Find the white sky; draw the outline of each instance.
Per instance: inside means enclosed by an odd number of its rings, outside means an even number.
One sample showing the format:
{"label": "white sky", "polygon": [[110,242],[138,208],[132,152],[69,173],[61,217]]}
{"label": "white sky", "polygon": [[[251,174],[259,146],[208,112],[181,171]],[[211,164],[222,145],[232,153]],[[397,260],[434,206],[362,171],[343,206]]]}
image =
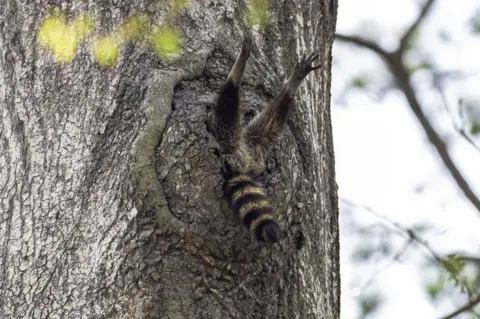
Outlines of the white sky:
{"label": "white sky", "polygon": [[[389,75],[377,57],[366,50],[338,42],[334,48],[333,89],[333,103],[332,107],[337,179],[340,197],[371,209],[406,227],[426,223],[435,226],[423,236],[439,254],[462,252],[480,255],[480,214],[465,199],[433,150],[399,91],[390,91],[380,101],[371,93],[353,90],[344,95],[346,89],[354,76],[367,74],[376,88],[388,84]],[[381,308],[369,318],[438,318],[457,308],[468,300],[463,294],[452,300],[444,299],[439,303],[432,303],[425,291],[426,280],[436,280],[436,273],[425,266],[426,259],[413,246],[400,262],[396,262],[387,268],[383,267],[392,259],[378,259],[367,265],[354,263],[350,257],[363,243],[358,241],[366,238],[352,232],[349,223],[368,227],[382,221],[363,209],[354,209],[351,215],[341,208],[342,319],[357,319],[359,315],[356,299],[357,294],[381,293],[383,300]],[[449,105],[455,113],[459,98],[480,100],[480,36],[475,38],[470,35],[468,21],[480,6],[479,0],[438,0],[431,13],[423,25],[419,40],[420,50],[411,56],[413,62],[427,56],[440,70],[449,71],[459,70],[471,76],[446,82],[446,91]],[[347,34],[361,34],[365,37],[376,39],[384,48],[393,49],[399,36],[416,16],[421,1],[340,0],[337,32]],[[413,80],[422,89],[419,97],[426,107],[426,112],[447,141],[454,159],[476,192],[480,197],[480,153],[458,136],[453,129],[451,118],[444,110],[439,95],[431,88],[429,75],[418,71]],[[404,243],[398,235],[387,239],[395,247],[392,256]],[[451,42],[442,41],[438,35],[440,31],[448,32]],[[372,276],[375,282],[367,287],[363,286]],[[465,315],[456,318],[470,318]]]}

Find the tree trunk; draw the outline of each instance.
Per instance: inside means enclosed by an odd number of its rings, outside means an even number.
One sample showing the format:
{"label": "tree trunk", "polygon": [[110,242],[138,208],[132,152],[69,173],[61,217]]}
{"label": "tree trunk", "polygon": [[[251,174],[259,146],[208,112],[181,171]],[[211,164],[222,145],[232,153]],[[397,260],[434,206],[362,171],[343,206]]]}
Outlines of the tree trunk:
{"label": "tree trunk", "polygon": [[[305,50],[318,48],[323,68],[307,77],[296,98],[297,103],[287,131],[268,159],[264,178],[272,203],[277,208],[284,234],[279,244],[269,246],[256,243],[228,208],[222,196],[222,163],[213,138],[206,130],[205,121],[242,41],[247,7],[243,1],[193,1],[174,21],[184,31],[185,41],[182,58],[168,66],[146,45],[140,43],[123,46],[118,64],[112,68],[103,68],[91,56],[88,37],[71,63],[57,64],[37,45],[37,30],[47,13],[44,1],[6,0],[0,12],[0,318],[339,318],[340,298],[338,213],[330,111],[331,53],[336,17],[336,0],[311,1],[270,1],[271,16],[269,25],[254,28],[254,48],[247,67],[241,98],[247,118],[266,105],[279,90],[292,68],[295,58]],[[133,12],[143,11],[157,24],[165,23],[167,1],[91,1],[71,0],[61,2],[70,17],[80,13],[91,13],[97,17],[96,34],[109,33]]]}

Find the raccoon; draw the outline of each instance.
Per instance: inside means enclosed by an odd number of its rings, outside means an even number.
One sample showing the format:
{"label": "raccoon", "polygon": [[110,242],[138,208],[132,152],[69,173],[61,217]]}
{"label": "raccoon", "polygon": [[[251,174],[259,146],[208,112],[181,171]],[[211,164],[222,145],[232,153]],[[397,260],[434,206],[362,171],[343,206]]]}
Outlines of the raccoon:
{"label": "raccoon", "polygon": [[243,42],[241,50],[226,80],[220,90],[215,108],[207,125],[219,144],[221,153],[226,162],[227,170],[224,186],[224,192],[232,210],[234,211],[257,240],[268,243],[273,243],[279,241],[281,234],[281,228],[262,184],[258,181],[257,177],[264,169],[264,160],[272,146],[281,136],[286,127],[288,118],[294,105],[295,94],[300,84],[310,72],[319,69],[320,65],[315,66],[311,65],[320,57],[316,52],[305,53],[296,64],[287,82],[282,90],[266,108],[252,119],[246,126],[242,128],[239,101],[239,89],[251,48],[251,38],[246,38]]}

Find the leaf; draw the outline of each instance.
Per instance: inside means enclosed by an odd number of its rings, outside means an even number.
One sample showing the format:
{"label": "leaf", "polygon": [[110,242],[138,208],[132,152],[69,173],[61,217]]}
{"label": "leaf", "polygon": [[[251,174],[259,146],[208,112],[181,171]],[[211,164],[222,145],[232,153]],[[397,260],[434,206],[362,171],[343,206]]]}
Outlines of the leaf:
{"label": "leaf", "polygon": [[70,27],[71,28],[75,31],[77,35],[79,40],[80,40],[86,37],[93,29],[95,24],[95,20],[93,16],[88,14],[82,14],[80,15],[79,15],[71,22]]}
{"label": "leaf", "polygon": [[365,245],[365,246],[357,248],[352,255],[352,259],[355,261],[362,261],[364,262],[369,260],[375,252],[373,247]]}
{"label": "leaf", "polygon": [[66,25],[64,15],[59,13],[58,15],[53,15],[45,19],[39,29],[38,38],[41,48],[50,49],[53,55],[54,61],[58,63],[64,63],[71,62],[76,55],[78,44],[78,33],[71,27]]}
{"label": "leaf", "polygon": [[88,15],[80,15],[74,18],[72,22],[68,24],[66,22],[66,17],[65,13],[56,7],[55,7],[50,10],[50,14],[41,24],[39,28],[37,37],[41,48],[45,49],[49,49],[52,53],[54,61],[58,63],[67,63],[72,61],[76,54],[78,47],[78,42],[84,38],[93,30],[94,24],[94,20],[92,16]]}
{"label": "leaf", "polygon": [[480,34],[480,22],[476,23],[473,25],[473,32],[477,34]]}
{"label": "leaf", "polygon": [[373,295],[362,296],[358,298],[359,306],[364,317],[376,311],[380,305],[381,303],[381,298],[376,294],[371,294]]}
{"label": "leaf", "polygon": [[446,42],[451,42],[451,35],[445,30],[440,30],[438,33],[439,38],[443,41]]}
{"label": "leaf", "polygon": [[427,61],[423,61],[418,64],[413,66],[407,66],[407,67],[409,74],[412,74],[418,71],[423,70],[430,70],[432,67],[431,63]]}
{"label": "leaf", "polygon": [[105,36],[97,39],[94,50],[95,58],[99,64],[105,67],[111,67],[115,65],[117,61],[119,52],[119,47],[115,40],[110,36]]}
{"label": "leaf", "polygon": [[473,122],[470,129],[470,134],[472,135],[476,135],[480,133],[480,122]]}
{"label": "leaf", "polygon": [[138,13],[130,16],[122,23],[118,29],[119,38],[123,41],[130,41],[142,39],[145,35],[147,33],[149,20],[147,15]]}
{"label": "leaf", "polygon": [[442,261],[442,264],[444,268],[447,272],[451,274],[452,277],[458,277],[460,274],[464,269],[465,265],[465,261],[459,256],[455,254],[449,254],[446,259]]}
{"label": "leaf", "polygon": [[177,12],[184,10],[190,3],[190,0],[173,0],[171,4],[173,10]]}
{"label": "leaf", "polygon": [[469,22],[472,34],[479,35],[480,33],[480,9],[477,9],[477,10],[471,18]]}
{"label": "leaf", "polygon": [[408,51],[415,47],[416,43],[417,44],[420,37],[420,31],[418,27],[412,32],[412,33],[408,40],[407,40],[405,49]]}
{"label": "leaf", "polygon": [[44,47],[51,48],[52,44],[59,33],[63,32],[63,29],[66,28],[65,21],[65,17],[54,16],[46,18],[40,26],[37,38],[41,46]]}
{"label": "leaf", "polygon": [[357,76],[352,79],[352,86],[356,88],[363,89],[365,89],[367,85],[367,81],[365,76]]}
{"label": "leaf", "polygon": [[428,283],[426,287],[427,292],[431,298],[432,300],[436,300],[440,296],[443,291],[444,293],[445,285],[445,280],[443,276],[439,276],[438,280],[434,282]]}
{"label": "leaf", "polygon": [[178,29],[168,26],[164,26],[155,28],[150,38],[150,44],[159,56],[166,60],[170,60],[180,54],[182,50],[183,37]]}
{"label": "leaf", "polygon": [[264,25],[268,23],[270,19],[269,8],[269,4],[268,0],[250,0],[247,7],[248,11],[247,16],[248,21],[250,25]]}

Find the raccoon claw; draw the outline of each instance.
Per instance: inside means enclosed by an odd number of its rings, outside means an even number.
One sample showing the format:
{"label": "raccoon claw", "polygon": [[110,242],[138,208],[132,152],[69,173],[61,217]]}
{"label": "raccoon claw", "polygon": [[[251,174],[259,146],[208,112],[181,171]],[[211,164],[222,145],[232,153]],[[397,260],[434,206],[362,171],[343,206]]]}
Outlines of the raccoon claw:
{"label": "raccoon claw", "polygon": [[307,52],[304,53],[301,58],[299,62],[296,63],[295,70],[298,71],[301,75],[305,76],[310,72],[319,69],[322,65],[320,64],[312,67],[312,63],[320,58],[319,54],[314,51],[312,51],[307,56]]}

